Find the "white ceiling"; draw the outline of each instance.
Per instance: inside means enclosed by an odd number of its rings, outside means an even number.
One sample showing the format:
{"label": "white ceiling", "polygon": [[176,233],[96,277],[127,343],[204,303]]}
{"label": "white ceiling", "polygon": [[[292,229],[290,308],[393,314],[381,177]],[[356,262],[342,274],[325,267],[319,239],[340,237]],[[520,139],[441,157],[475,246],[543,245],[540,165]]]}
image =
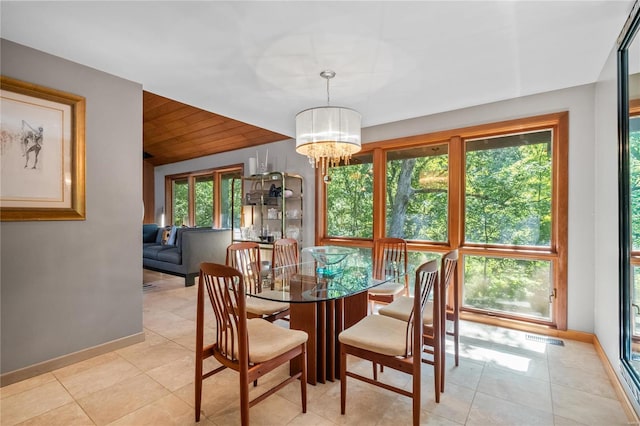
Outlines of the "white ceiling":
{"label": "white ceiling", "polygon": [[269,2],[219,1],[19,2],[1,1],[1,37],[140,83],[151,92],[289,136],[295,134],[294,115],[301,110],[326,104],[326,83],[318,74],[328,68],[338,73],[331,83],[331,104],[352,107],[362,113],[364,127],[537,93],[595,82],[631,9],[634,0],[610,1],[485,1]]}

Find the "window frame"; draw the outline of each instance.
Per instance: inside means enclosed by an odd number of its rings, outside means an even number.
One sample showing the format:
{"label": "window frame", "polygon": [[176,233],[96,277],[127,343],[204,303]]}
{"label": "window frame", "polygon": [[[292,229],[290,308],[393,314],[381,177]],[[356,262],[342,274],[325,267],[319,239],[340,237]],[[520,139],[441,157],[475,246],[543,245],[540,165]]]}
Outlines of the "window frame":
{"label": "window frame", "polygon": [[196,179],[205,176],[211,176],[213,179],[214,191],[213,200],[214,198],[213,219],[212,217],[213,228],[220,228],[222,221],[221,217],[222,213],[221,209],[222,203],[221,185],[223,176],[228,173],[236,172],[243,176],[244,172],[244,163],[237,164],[202,170],[181,173],[165,176],[165,212],[168,219],[168,223],[174,223],[173,210],[173,182],[177,180],[182,180],[187,179],[188,189],[188,215],[187,226],[191,227],[195,226],[195,185]]}
{"label": "window frame", "polygon": [[[485,322],[496,323],[496,317],[509,320],[563,330],[567,330],[567,294],[568,200],[568,124],[569,112],[560,112],[425,134],[363,144],[361,153],[371,153],[373,157],[373,239],[327,236],[327,189],[320,172],[316,170],[316,226],[315,245],[331,244],[372,248],[374,239],[385,237],[386,228],[386,153],[390,151],[428,145],[448,144],[449,159],[448,208],[448,241],[444,243],[411,240],[407,241],[409,250],[438,252],[442,253],[455,249],[459,250],[461,259],[466,255],[504,257],[532,260],[552,261],[554,289],[551,321],[531,319],[505,313],[490,312],[464,307],[462,316]],[[526,133],[552,129],[552,175],[551,228],[550,245],[546,247],[522,246],[470,243],[464,242],[465,210],[464,188],[465,184],[465,144],[467,140],[502,136],[517,133]],[[464,266],[462,260],[458,268],[459,282],[463,283]],[[459,292],[460,302],[462,307],[462,292]]]}

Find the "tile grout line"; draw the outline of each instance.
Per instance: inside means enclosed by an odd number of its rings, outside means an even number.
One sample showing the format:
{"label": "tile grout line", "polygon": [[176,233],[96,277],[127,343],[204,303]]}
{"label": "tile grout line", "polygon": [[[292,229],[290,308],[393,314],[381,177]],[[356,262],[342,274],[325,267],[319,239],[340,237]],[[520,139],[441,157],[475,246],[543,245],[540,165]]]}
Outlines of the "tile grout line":
{"label": "tile grout line", "polygon": [[[56,380],[63,388],[69,395],[72,399],[74,404],[76,404],[80,409],[94,425],[98,425],[95,421],[84,408],[79,402],[77,399],[70,391],[62,382],[55,373],[55,371],[51,371]],[[48,412],[52,411],[54,410],[50,410]]]}

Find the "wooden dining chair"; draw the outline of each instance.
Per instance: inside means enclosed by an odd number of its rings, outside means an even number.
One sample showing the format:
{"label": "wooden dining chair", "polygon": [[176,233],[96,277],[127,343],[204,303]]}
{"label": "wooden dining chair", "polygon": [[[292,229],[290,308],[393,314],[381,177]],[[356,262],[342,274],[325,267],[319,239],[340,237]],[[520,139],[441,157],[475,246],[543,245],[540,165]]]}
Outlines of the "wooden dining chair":
{"label": "wooden dining chair", "polygon": [[289,238],[282,238],[284,239],[279,239],[274,242],[273,247],[271,267],[273,272],[278,267],[278,273],[284,273],[288,275],[294,274],[298,272],[299,254],[297,240]]}
{"label": "wooden dining chair", "polygon": [[[302,412],[306,413],[307,396],[306,391],[307,376],[306,343],[309,336],[303,331],[286,329],[259,318],[247,319],[246,302],[243,275],[235,269],[227,266],[211,263],[201,263],[197,297],[196,340],[195,392],[195,421],[199,422],[201,414],[202,386],[203,380],[227,368],[239,371],[241,425],[249,425],[249,408],[296,380],[300,379]],[[293,359],[298,360],[301,370],[253,399],[249,400],[249,386],[262,376]],[[212,344],[204,345],[204,320],[205,288],[213,309],[216,325],[216,339]],[[222,365],[216,369],[203,373],[203,361],[212,356]]]}
{"label": "wooden dining chair", "polygon": [[[341,413],[345,414],[346,405],[347,377],[351,377],[411,398],[413,403],[413,425],[420,425],[421,359],[423,331],[422,314],[428,299],[438,280],[438,263],[434,260],[421,265],[416,271],[416,283],[412,309],[407,321],[381,315],[369,315],[339,334],[340,351]],[[412,392],[378,381],[376,377],[372,379],[347,370],[347,354],[412,375]],[[440,314],[436,311],[434,328],[436,336],[434,342],[436,346],[434,353],[436,366],[434,370],[436,395],[436,401],[439,402],[439,364],[440,360],[439,335],[440,326],[437,320]]]}
{"label": "wooden dining chair", "polygon": [[[236,269],[243,275],[243,279],[249,295],[263,292],[262,284],[261,265],[260,247],[257,243],[249,242],[241,242],[232,244],[227,247],[226,264]],[[262,318],[272,322],[278,319],[283,319],[289,315],[289,304],[285,302],[271,301],[249,296],[246,302],[246,308],[249,318]]]}
{"label": "wooden dining chair", "polygon": [[[454,335],[454,347],[455,365],[459,366],[459,319],[457,274],[458,250],[454,250],[445,254],[441,260],[439,284],[434,292],[433,301],[428,302],[423,314],[423,352],[432,355],[435,350],[434,316],[436,311],[435,307],[436,301],[443,316],[439,321],[440,329],[438,336],[441,340],[438,346],[442,349],[440,368],[441,383],[439,392],[444,392],[445,374],[446,368],[445,341],[446,335]],[[378,313],[381,315],[407,321],[413,305],[413,297],[400,297],[393,302],[381,308]],[[453,322],[453,332],[447,332],[446,322],[447,319]],[[426,363],[433,364],[433,357],[422,359]],[[454,285],[450,285],[453,281]]]}
{"label": "wooden dining chair", "polygon": [[398,295],[402,294],[408,297],[408,280],[407,267],[408,261],[406,240],[399,238],[380,238],[375,240],[372,252],[373,268],[373,278],[380,279],[394,277],[391,281],[373,288],[369,290],[370,311],[374,313],[374,305],[376,302],[387,303],[393,302]]}

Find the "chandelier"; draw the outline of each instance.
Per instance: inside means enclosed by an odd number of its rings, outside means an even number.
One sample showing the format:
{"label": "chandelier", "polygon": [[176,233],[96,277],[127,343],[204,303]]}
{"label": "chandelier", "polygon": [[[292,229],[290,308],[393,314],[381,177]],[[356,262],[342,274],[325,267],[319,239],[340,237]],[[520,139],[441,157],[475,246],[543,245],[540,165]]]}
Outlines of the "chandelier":
{"label": "chandelier", "polygon": [[359,112],[349,108],[330,106],[329,82],[335,75],[335,71],[325,70],[320,73],[321,77],[326,79],[327,91],[327,106],[311,108],[300,112],[296,115],[296,152],[307,156],[312,166],[320,168],[322,175],[326,176],[329,167],[333,167],[341,163],[348,164],[352,155],[360,151],[361,147],[361,116]]}

